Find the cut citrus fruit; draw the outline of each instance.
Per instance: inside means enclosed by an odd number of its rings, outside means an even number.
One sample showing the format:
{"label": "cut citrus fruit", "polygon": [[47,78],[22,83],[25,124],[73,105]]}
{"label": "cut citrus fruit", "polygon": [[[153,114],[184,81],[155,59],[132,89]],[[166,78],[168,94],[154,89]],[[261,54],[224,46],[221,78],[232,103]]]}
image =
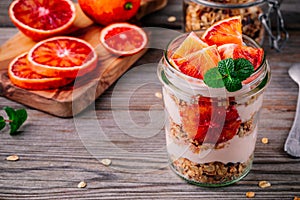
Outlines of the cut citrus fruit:
{"label": "cut citrus fruit", "polygon": [[229,44],[224,44],[218,47],[218,50],[222,60],[225,59],[229,58],[233,58],[233,53],[234,49],[239,45],[232,43],[227,43]]}
{"label": "cut citrus fruit", "polygon": [[200,79],[203,79],[204,75],[208,70],[217,66],[218,66],[218,63],[221,59],[217,49],[217,45],[213,45],[208,47],[207,47],[193,53],[182,58],[175,59],[174,58],[172,63],[176,64],[175,68],[179,69],[181,72],[192,77]]}
{"label": "cut citrus fruit", "polygon": [[70,0],[14,0],[11,4],[9,8],[9,15],[12,21],[19,29],[22,33],[36,41],[38,41],[55,35],[64,34],[70,28],[75,19],[75,8],[74,3]]}
{"label": "cut citrus fruit", "polygon": [[252,64],[255,70],[260,66],[263,59],[264,53],[262,48],[256,48],[248,46],[243,46],[235,44],[225,44],[218,47],[218,50],[220,54],[222,59],[231,58],[236,59],[240,58],[244,58],[250,61]]}
{"label": "cut citrus fruit", "polygon": [[131,55],[135,54],[139,52],[145,48],[148,42],[148,39],[146,34],[143,29],[135,25],[130,24],[126,23],[115,23],[108,26],[103,29],[102,30],[100,34],[100,41],[106,49],[110,51],[111,53],[122,56]]}
{"label": "cut citrus fruit", "polygon": [[198,103],[199,104],[192,104],[185,106],[181,106],[180,114],[184,131],[187,133],[188,138],[192,140],[197,140],[201,145],[203,142],[212,143],[220,143],[225,142],[233,138],[237,133],[241,123],[241,120],[237,110],[234,105],[229,105],[227,108],[223,106],[218,104],[219,102],[215,99],[211,99],[207,97],[200,97]]}
{"label": "cut citrus fruit", "polygon": [[204,42],[193,32],[191,32],[185,39],[182,43],[176,50],[173,54],[172,57],[172,59],[182,58],[187,56],[188,55],[192,53],[200,50],[209,46]]}
{"label": "cut citrus fruit", "polygon": [[248,46],[238,46],[234,49],[233,54],[233,58],[235,59],[240,58],[244,58],[250,61],[252,64],[255,70],[261,65],[264,54],[263,49],[261,48],[255,48]]}
{"label": "cut citrus fruit", "polygon": [[74,78],[77,76],[81,76],[91,71],[96,67],[97,61],[97,55],[94,49],[90,44],[83,40],[77,38],[71,37],[61,36],[59,37],[55,37],[42,41],[38,43],[29,51],[28,55],[28,59],[32,64],[32,69],[37,73],[45,76],[52,77],[63,77]]}
{"label": "cut citrus fruit", "polygon": [[201,39],[209,45],[214,45],[214,44],[218,46],[229,43],[233,43],[237,44],[242,45],[243,40],[242,39],[242,26],[241,17],[239,16],[233,16],[235,17],[228,18],[217,22],[207,29],[202,36]]}
{"label": "cut citrus fruit", "polygon": [[72,82],[73,79],[67,79],[56,77],[46,77],[42,75],[36,73],[32,71],[30,62],[27,59],[27,53],[24,53],[14,59],[9,65],[8,70],[8,74],[10,79],[12,83],[19,87],[26,89],[37,90],[43,90],[57,88],[66,85],[71,82]]}

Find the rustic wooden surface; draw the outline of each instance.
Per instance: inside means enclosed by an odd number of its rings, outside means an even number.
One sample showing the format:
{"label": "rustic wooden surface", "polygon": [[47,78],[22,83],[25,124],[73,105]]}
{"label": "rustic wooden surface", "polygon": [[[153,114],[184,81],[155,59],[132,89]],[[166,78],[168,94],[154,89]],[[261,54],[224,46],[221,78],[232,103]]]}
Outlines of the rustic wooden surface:
{"label": "rustic wooden surface", "polygon": [[[123,112],[129,109],[130,115],[138,127],[128,123],[128,131],[138,129],[150,123],[149,112],[162,111],[162,101],[154,95],[161,90],[156,75],[156,66],[147,64],[158,62],[162,54],[160,49],[150,49],[134,66],[133,70],[118,83],[109,88],[85,113],[90,113],[95,107],[95,115],[102,129],[94,127],[92,115],[82,115],[77,118],[61,119],[27,107],[29,118],[20,135],[16,136],[11,136],[5,131],[0,132],[0,199],[197,199],[246,199],[245,194],[248,190],[256,193],[255,199],[282,199],[291,200],[296,196],[300,196],[300,159],[291,158],[282,149],[294,117],[298,87],[288,76],[288,67],[300,61],[300,23],[299,19],[300,7],[298,0],[283,0],[282,9],[290,36],[290,40],[280,54],[268,48],[267,41],[264,45],[272,70],[272,80],[266,92],[261,117],[253,167],[251,171],[243,180],[229,187],[215,188],[205,188],[189,185],[178,177],[168,168],[163,147],[165,143],[162,130],[153,136],[142,138],[142,134],[149,130],[141,131],[141,137],[126,134],[116,122]],[[143,26],[156,26],[181,30],[181,1],[175,0],[169,0],[168,7],[141,20]],[[0,45],[4,42],[18,31],[14,28],[10,28],[11,24],[6,15],[6,8],[9,1],[0,1],[0,23],[4,26],[0,30]],[[0,96],[0,107],[9,106],[20,108],[24,106]],[[257,186],[259,180],[267,180],[273,185],[268,188],[262,189]],[[20,160],[16,162],[9,162],[4,159],[11,154],[19,154]],[[105,167],[98,161],[102,158],[111,158],[113,164],[109,167]],[[161,34],[158,43],[166,43],[171,36]],[[101,130],[105,133],[106,137],[99,141],[94,140]],[[83,180],[87,182],[87,188],[77,188],[77,184]],[[177,22],[169,23],[166,18],[173,15],[177,17]],[[259,140],[263,137],[269,137],[269,144],[262,144]],[[101,152],[94,156],[89,153],[102,147]],[[119,149],[128,150],[121,153]],[[90,141],[89,145],[84,141]],[[134,94],[130,95],[133,90]]]}

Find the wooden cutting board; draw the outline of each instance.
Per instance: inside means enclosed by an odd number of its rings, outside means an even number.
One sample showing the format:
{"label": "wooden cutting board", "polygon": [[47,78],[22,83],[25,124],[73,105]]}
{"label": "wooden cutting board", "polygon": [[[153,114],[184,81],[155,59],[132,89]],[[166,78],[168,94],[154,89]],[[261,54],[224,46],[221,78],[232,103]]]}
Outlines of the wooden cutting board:
{"label": "wooden cutting board", "polygon": [[[59,117],[71,117],[77,114],[83,110],[97,98],[113,83],[137,61],[146,51],[146,49],[132,56],[120,57],[116,57],[109,53],[100,43],[98,38],[102,27],[96,25],[87,17],[84,14],[78,5],[76,5],[76,19],[70,33],[71,35],[85,40],[91,44],[95,49],[98,55],[98,64],[96,70],[80,79],[76,80],[74,85],[70,85],[59,89],[38,91],[31,90],[27,90],[14,86],[10,81],[7,74],[7,67],[9,62],[18,55],[29,50],[35,43],[20,32],[15,35],[0,47],[0,95],[33,108],[46,112]],[[140,9],[136,17],[138,19],[150,13],[163,8],[166,4],[168,0],[142,0]]]}

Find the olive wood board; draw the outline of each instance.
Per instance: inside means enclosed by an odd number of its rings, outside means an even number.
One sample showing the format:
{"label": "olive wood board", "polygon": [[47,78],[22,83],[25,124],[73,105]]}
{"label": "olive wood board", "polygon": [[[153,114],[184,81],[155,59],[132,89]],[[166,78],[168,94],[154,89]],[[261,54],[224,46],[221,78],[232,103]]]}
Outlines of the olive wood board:
{"label": "olive wood board", "polygon": [[[92,103],[96,99],[112,84],[134,64],[147,50],[145,49],[135,55],[119,57],[113,55],[106,50],[99,41],[99,35],[102,27],[93,23],[82,11],[76,3],[76,18],[72,28],[71,27],[69,35],[80,38],[90,43],[96,50],[98,57],[97,69],[81,78],[77,78],[75,82],[67,86],[58,89],[48,90],[28,90],[17,87],[11,83],[7,74],[7,69],[9,62],[17,56],[24,52],[26,52],[32,47],[36,43],[19,32],[3,44],[0,48],[0,95],[17,102],[59,117],[71,117],[79,113]],[[142,0],[140,9],[136,16],[137,19],[139,19],[147,14],[158,10],[162,8],[167,4],[167,0]]]}

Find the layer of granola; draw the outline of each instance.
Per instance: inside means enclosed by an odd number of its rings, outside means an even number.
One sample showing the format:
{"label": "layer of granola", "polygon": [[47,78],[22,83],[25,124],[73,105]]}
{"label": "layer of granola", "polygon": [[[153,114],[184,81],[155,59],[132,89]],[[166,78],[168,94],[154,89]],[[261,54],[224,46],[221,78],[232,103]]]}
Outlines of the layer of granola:
{"label": "layer of granola", "polygon": [[251,154],[249,158],[244,162],[230,163],[214,162],[206,163],[202,164],[196,163],[186,158],[180,157],[182,158],[176,158],[170,157],[171,166],[176,173],[187,180],[202,184],[225,184],[241,178],[242,177],[247,174],[251,167],[253,159],[253,154]]}

